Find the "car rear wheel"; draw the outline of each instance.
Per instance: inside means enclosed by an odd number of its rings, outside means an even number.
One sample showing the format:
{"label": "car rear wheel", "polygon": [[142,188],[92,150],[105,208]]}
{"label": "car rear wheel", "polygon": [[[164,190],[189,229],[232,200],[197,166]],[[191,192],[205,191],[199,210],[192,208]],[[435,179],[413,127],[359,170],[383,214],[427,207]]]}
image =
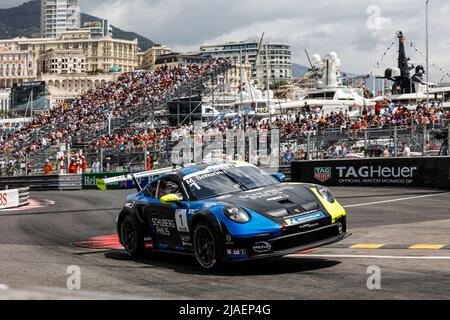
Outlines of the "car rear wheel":
{"label": "car rear wheel", "polygon": [[143,255],[144,249],[143,238],[141,228],[136,220],[136,218],[131,215],[127,215],[123,220],[120,227],[121,233],[121,242],[124,247],[129,254],[134,257],[139,257]]}
{"label": "car rear wheel", "polygon": [[216,268],[220,263],[219,254],[219,250],[216,239],[215,235],[210,226],[207,222],[202,221],[195,227],[193,235],[193,239],[194,251],[196,259],[202,268],[210,270]]}

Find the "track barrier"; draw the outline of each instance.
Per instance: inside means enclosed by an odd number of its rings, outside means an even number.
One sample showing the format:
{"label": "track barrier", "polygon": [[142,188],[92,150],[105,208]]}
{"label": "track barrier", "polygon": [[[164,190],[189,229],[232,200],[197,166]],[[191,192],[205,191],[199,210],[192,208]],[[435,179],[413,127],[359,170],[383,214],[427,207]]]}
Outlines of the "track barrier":
{"label": "track barrier", "polygon": [[15,208],[23,206],[29,204],[29,188],[22,188],[18,189],[11,189],[1,190],[0,193],[0,210],[4,209]]}
{"label": "track barrier", "polygon": [[82,182],[82,175],[50,175],[46,176],[32,176],[10,177],[0,177],[0,188],[5,188],[9,189],[16,188],[28,188],[32,191],[70,190],[81,190]]}
{"label": "track barrier", "polygon": [[19,193],[19,207],[24,206],[29,204],[30,196],[30,188],[28,187],[24,188],[20,188],[18,189]]}
{"label": "track barrier", "polygon": [[386,186],[409,187],[426,187],[433,188],[450,189],[450,157],[418,157],[416,158],[377,158],[355,159],[322,160],[314,161],[293,161],[291,168],[291,177],[293,182],[313,183],[328,186]]}

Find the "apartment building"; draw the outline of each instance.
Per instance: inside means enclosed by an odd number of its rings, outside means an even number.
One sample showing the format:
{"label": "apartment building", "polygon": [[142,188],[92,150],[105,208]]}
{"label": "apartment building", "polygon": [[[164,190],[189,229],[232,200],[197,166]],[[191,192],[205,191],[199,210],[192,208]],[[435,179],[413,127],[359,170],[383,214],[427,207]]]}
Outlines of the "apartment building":
{"label": "apartment building", "polygon": [[[262,84],[266,82],[268,69],[269,69],[269,76],[271,83],[283,80],[292,80],[292,53],[291,46],[286,44],[269,42],[263,42],[258,55],[259,41],[243,41],[239,42],[230,42],[219,44],[205,45],[201,46],[200,51],[203,56],[208,56],[214,58],[231,58],[238,61],[242,53],[243,58],[247,58],[252,67],[252,78]],[[267,56],[269,59],[269,63],[267,63]]]}
{"label": "apartment building", "polygon": [[45,38],[57,38],[64,32],[68,30],[79,29],[81,20],[80,11],[78,4],[78,0],[41,0],[41,35]]}

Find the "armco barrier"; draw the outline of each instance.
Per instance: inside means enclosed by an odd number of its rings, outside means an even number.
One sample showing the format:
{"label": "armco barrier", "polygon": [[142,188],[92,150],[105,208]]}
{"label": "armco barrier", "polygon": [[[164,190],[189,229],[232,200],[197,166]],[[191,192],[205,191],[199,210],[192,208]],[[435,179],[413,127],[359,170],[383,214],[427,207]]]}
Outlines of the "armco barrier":
{"label": "armco barrier", "polygon": [[32,191],[60,190],[81,190],[82,182],[82,175],[51,175],[47,176],[33,176],[11,177],[0,177],[0,188],[6,188],[10,189],[19,188],[28,188]]}
{"label": "armco barrier", "polygon": [[19,207],[24,206],[29,204],[30,192],[30,188],[28,187],[24,188],[19,188]]}
{"label": "armco barrier", "polygon": [[293,182],[300,182],[321,184],[327,186],[387,186],[410,187],[424,187],[450,189],[450,157],[419,157],[417,158],[378,158],[356,159],[323,160],[313,161],[296,161],[292,163],[291,172]]}
{"label": "armco barrier", "polygon": [[0,193],[0,210],[4,209],[15,208],[19,207],[19,190],[15,189],[11,189],[13,190],[1,190]]}
{"label": "armco barrier", "polygon": [[29,204],[29,188],[21,188],[17,189],[10,189],[0,190],[0,210],[5,209],[21,207]]}

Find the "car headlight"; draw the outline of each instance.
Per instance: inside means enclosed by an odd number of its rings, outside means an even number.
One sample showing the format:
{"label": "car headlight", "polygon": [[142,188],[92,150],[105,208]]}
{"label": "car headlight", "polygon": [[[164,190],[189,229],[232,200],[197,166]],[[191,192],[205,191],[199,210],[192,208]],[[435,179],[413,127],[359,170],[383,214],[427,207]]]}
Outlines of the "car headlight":
{"label": "car headlight", "polygon": [[245,223],[249,222],[250,218],[249,214],[241,208],[235,207],[224,208],[224,213],[226,217],[227,217],[231,220],[238,223]]}
{"label": "car headlight", "polygon": [[336,200],[333,194],[328,188],[321,186],[317,186],[316,188],[320,195],[328,202],[332,204],[335,203]]}

